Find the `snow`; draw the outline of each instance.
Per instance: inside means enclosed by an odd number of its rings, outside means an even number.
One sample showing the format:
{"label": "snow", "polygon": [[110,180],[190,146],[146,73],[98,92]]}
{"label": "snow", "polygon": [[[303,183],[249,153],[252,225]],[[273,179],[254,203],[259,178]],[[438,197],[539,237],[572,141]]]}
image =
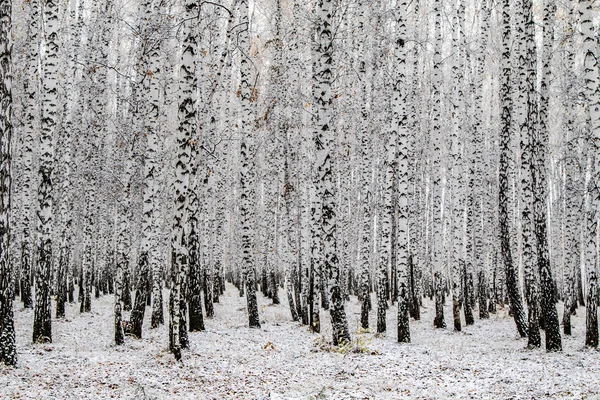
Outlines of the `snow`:
{"label": "snow", "polygon": [[[19,364],[17,368],[0,367],[0,398],[5,399],[263,399],[445,399],[450,398],[541,399],[597,398],[600,394],[600,358],[597,351],[584,349],[585,310],[581,307],[573,320],[573,337],[563,337],[564,352],[549,354],[542,350],[525,350],[526,340],[517,337],[513,320],[502,309],[488,320],[477,320],[474,326],[464,327],[461,333],[452,332],[450,301],[444,311],[449,329],[435,330],[432,325],[433,304],[425,300],[421,321],[411,321],[412,344],[396,344],[395,325],[395,306],[388,311],[388,334],[381,337],[366,332],[360,335],[368,351],[361,353],[340,353],[320,350],[316,343],[331,339],[328,312],[322,312],[322,335],[311,334],[305,326],[290,321],[287,303],[275,306],[258,294],[262,329],[246,329],[245,298],[239,298],[235,288],[229,285],[219,304],[215,304],[215,319],[205,320],[207,331],[190,334],[190,349],[183,351],[183,363],[178,363],[168,352],[166,326],[150,331],[148,311],[142,341],[127,337],[125,346],[116,347],[113,343],[113,296],[104,296],[93,302],[93,313],[79,314],[78,305],[68,305],[66,320],[53,320],[53,343],[31,345],[33,311],[21,309],[19,302],[15,313]],[[350,327],[356,340],[360,317],[358,302],[354,298],[347,305]],[[375,312],[371,312],[371,326],[375,326]],[[288,300],[283,291],[279,298]]]}

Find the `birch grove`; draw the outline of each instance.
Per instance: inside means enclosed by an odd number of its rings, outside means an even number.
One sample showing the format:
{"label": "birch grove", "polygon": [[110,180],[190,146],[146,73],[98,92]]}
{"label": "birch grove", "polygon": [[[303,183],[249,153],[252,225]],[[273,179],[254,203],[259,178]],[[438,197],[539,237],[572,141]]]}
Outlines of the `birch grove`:
{"label": "birch grove", "polygon": [[[510,320],[510,331],[522,348],[560,352],[574,345],[598,348],[598,260],[600,201],[600,9],[592,0],[445,1],[441,0],[312,1],[282,0],[95,0],[14,0],[0,3],[0,360],[14,367],[24,344],[16,343],[15,322],[27,315],[33,348],[60,343],[72,318],[100,319],[108,301],[111,317],[100,324],[114,351],[145,345],[160,333],[163,345],[177,362],[189,362],[206,336],[223,328],[214,321],[242,314],[247,343],[276,327],[269,310],[278,310],[291,334],[310,332],[321,347],[360,353],[364,334],[401,344],[408,358],[422,330],[456,336]],[[276,350],[270,340],[262,350]]]}

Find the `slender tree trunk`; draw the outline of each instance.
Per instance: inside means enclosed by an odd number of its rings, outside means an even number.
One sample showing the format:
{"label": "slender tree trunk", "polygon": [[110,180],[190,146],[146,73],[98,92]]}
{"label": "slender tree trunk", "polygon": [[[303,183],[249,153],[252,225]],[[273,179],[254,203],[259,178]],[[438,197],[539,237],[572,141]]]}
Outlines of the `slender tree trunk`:
{"label": "slender tree trunk", "polygon": [[[554,0],[547,0],[544,9],[544,55],[542,72],[541,95],[539,108],[540,124],[535,138],[533,155],[534,197],[535,233],[537,241],[537,253],[538,271],[540,279],[540,298],[542,317],[544,321],[546,351],[550,352],[557,351],[562,351],[562,343],[560,333],[560,327],[554,291],[554,284],[550,264],[547,212],[547,205],[549,201],[547,191],[547,167],[548,161],[547,157],[549,136],[549,86],[552,78],[550,64],[552,57],[554,16],[556,8]],[[532,10],[529,23],[531,26],[531,32],[534,33]],[[532,33],[530,40],[533,43],[529,46],[535,51],[534,38]]]}
{"label": "slender tree trunk", "polygon": [[433,182],[432,189],[433,202],[432,219],[433,228],[431,257],[435,280],[435,289],[434,289],[436,309],[434,324],[436,328],[445,328],[443,305],[444,301],[443,296],[443,224],[442,213],[443,209],[442,196],[442,178],[443,172],[442,163],[441,98],[441,91],[442,79],[441,72],[442,32],[441,27],[442,21],[441,14],[442,5],[440,0],[435,0],[433,4],[434,21],[434,45],[433,86],[432,125],[431,131],[432,141],[432,155],[433,161],[432,178]]}
{"label": "slender tree trunk", "polygon": [[54,166],[54,155],[53,140],[62,109],[58,106],[58,45],[59,11],[58,3],[53,0],[47,0],[44,5],[45,36],[44,34],[45,49],[44,58],[42,62],[43,67],[42,90],[42,107],[39,170],[38,175],[38,227],[39,241],[37,250],[38,256],[36,271],[36,300],[34,312],[33,337],[33,342],[52,342],[50,292],[52,265],[52,235],[53,213],[52,180],[52,173]]}
{"label": "slender tree trunk", "polygon": [[181,309],[184,292],[184,276],[187,271],[188,261],[187,246],[188,237],[186,227],[188,221],[187,208],[190,177],[190,166],[193,161],[191,151],[192,140],[196,130],[196,79],[195,62],[197,46],[195,31],[198,3],[193,0],[186,0],[184,6],[183,42],[178,86],[180,95],[179,100],[178,118],[179,126],[177,140],[177,159],[175,165],[175,191],[174,195],[175,207],[173,226],[171,253],[171,289],[169,301],[169,348],[177,361],[181,359],[181,349],[185,344],[185,338],[181,336],[182,330],[182,312],[186,311]]}
{"label": "slender tree trunk", "polygon": [[31,215],[31,209],[33,202],[31,195],[31,183],[33,179],[33,157],[34,133],[39,129],[37,125],[38,97],[37,98],[38,86],[37,82],[38,70],[40,45],[39,34],[39,24],[40,20],[38,0],[30,0],[28,3],[30,8],[29,15],[28,39],[30,46],[28,57],[28,78],[24,83],[24,89],[26,93],[25,128],[23,147],[23,176],[22,197],[22,212],[21,221],[23,229],[22,233],[21,254],[21,299],[25,308],[33,308],[32,285],[31,278],[32,258]]}
{"label": "slender tree trunk", "polygon": [[[204,317],[202,309],[202,290],[207,284],[201,265],[200,254],[201,256],[198,217],[198,207],[192,207],[193,213],[190,217],[188,222],[190,231],[188,244],[189,266],[189,284],[188,288],[189,292],[189,331],[192,332],[205,330],[204,321]],[[192,184],[193,188],[190,192],[191,202],[198,202],[197,196],[199,195],[198,179],[195,172],[191,178],[194,183]],[[205,302],[207,310],[209,306],[207,301]],[[204,285],[202,284],[204,279]]]}
{"label": "slender tree trunk", "polygon": [[[483,0],[480,11],[480,24],[478,40],[479,53],[475,60],[476,66],[476,73],[473,78],[475,115],[472,149],[473,156],[472,175],[474,198],[472,211],[474,224],[472,232],[473,236],[473,256],[470,260],[474,266],[469,271],[469,298],[465,299],[473,309],[476,304],[476,299],[474,287],[474,281],[481,272],[485,280],[486,269],[485,254],[486,250],[485,245],[486,234],[484,228],[487,217],[490,213],[485,209],[485,205],[492,193],[486,190],[485,170],[486,160],[484,155],[486,144],[484,121],[483,102],[484,86],[486,74],[485,68],[486,64],[487,45],[489,32],[490,9],[487,0]],[[479,304],[480,315],[487,313],[487,303],[484,297],[484,304]],[[474,317],[465,322],[471,326],[474,322]]]}
{"label": "slender tree trunk", "polygon": [[10,220],[11,200],[11,181],[12,177],[11,166],[12,107],[13,100],[12,95],[13,80],[12,75],[12,1],[5,1],[0,4],[0,233],[0,247],[2,256],[0,258],[0,361],[10,366],[15,366],[17,362],[17,357],[15,333],[13,314],[13,268],[8,256],[9,241],[11,230]]}
{"label": "slender tree trunk", "polygon": [[[395,186],[393,181],[396,175],[393,170],[397,170],[398,180],[398,191],[397,200],[398,213],[396,231],[397,235],[396,282],[398,289],[397,341],[401,343],[410,343],[409,313],[410,289],[408,276],[409,252],[409,160],[412,159],[409,147],[409,132],[408,128],[406,74],[407,48],[407,29],[406,24],[407,14],[407,0],[397,1],[398,9],[396,13],[397,30],[395,55],[394,59],[396,73],[392,101],[392,129],[387,145],[387,163],[385,197],[386,207],[384,214],[393,224],[396,211],[392,206]],[[396,252],[396,246],[390,246],[390,252]],[[386,246],[384,235],[384,242],[381,246]],[[398,148],[396,151],[396,143],[398,143]]]}
{"label": "slender tree trunk", "polygon": [[254,226],[255,222],[254,203],[254,160],[253,156],[254,146],[253,134],[250,127],[251,123],[252,108],[251,101],[253,85],[251,75],[252,66],[249,59],[250,41],[249,35],[248,0],[240,0],[238,4],[241,29],[239,36],[239,44],[242,51],[240,71],[241,75],[241,130],[240,151],[242,163],[240,178],[241,201],[240,205],[242,237],[241,237],[244,269],[246,277],[246,293],[249,323],[250,328],[260,328],[260,324],[256,294],[255,244]]}
{"label": "slender tree trunk", "polygon": [[[581,194],[584,188],[581,183],[584,174],[579,171],[579,165],[575,139],[575,123],[574,118],[576,111],[574,101],[569,99],[563,103],[566,117],[565,126],[567,133],[567,144],[565,160],[565,181],[563,189],[563,196],[565,204],[565,250],[566,254],[565,267],[565,298],[562,324],[565,335],[571,335],[571,316],[576,310],[578,301],[577,292],[577,284],[580,279],[581,257],[581,241],[580,243],[582,216],[582,207],[583,203]],[[574,65],[574,50],[568,50],[566,58],[568,65]],[[574,13],[575,5],[570,8],[569,16],[570,26],[574,24]],[[569,39],[568,46],[572,49],[575,40]]]}
{"label": "slender tree trunk", "polygon": [[[463,103],[463,94],[462,85],[458,84],[454,90],[453,97],[451,145],[453,164],[451,174],[453,194],[452,199],[452,238],[451,279],[453,302],[453,309],[454,331],[462,331],[460,312],[464,298],[464,290],[462,283],[462,252],[464,240],[463,236],[464,216],[463,174],[464,166],[462,154],[462,122],[464,122]],[[453,63],[452,76],[455,82],[463,81],[464,70],[462,49],[460,44],[463,39],[464,13],[464,0],[459,5],[457,16],[453,19],[456,32],[453,38],[453,49],[457,54],[458,62]]]}
{"label": "slender tree trunk", "polygon": [[597,257],[598,245],[597,241],[598,231],[598,212],[600,204],[600,192],[597,188],[600,184],[600,81],[598,69],[600,67],[597,35],[594,31],[593,22],[596,13],[593,9],[592,0],[582,0],[580,4],[581,29],[583,36],[584,57],[585,97],[587,101],[586,115],[590,131],[589,149],[590,167],[590,178],[588,183],[589,203],[589,208],[587,212],[584,237],[587,275],[586,322],[586,336],[585,345],[594,348],[598,347],[598,321],[597,310],[598,306]]}
{"label": "slender tree trunk", "polygon": [[[360,159],[360,202],[362,206],[360,237],[360,274],[359,278],[361,309],[361,326],[364,330],[369,328],[370,293],[369,288],[369,278],[371,270],[371,253],[373,246],[371,241],[372,231],[372,216],[373,202],[371,190],[372,167],[371,158],[372,151],[371,140],[372,133],[369,129],[369,115],[367,93],[368,87],[367,82],[369,78],[367,74],[366,46],[367,34],[358,39],[357,54],[359,58],[358,72],[360,76],[360,90],[362,97],[358,103],[360,110],[357,122],[359,132],[357,139],[361,141],[358,152]],[[377,297],[378,301],[377,314],[377,333],[386,332],[386,316],[387,302],[383,289],[389,258],[389,246],[385,246],[382,250],[378,263],[377,274]],[[360,5],[358,11],[358,31],[365,34],[366,5]],[[389,236],[389,219],[385,218],[385,234]]]}
{"label": "slender tree trunk", "polygon": [[[300,317],[299,312],[301,309],[295,301],[299,303],[299,290],[295,290],[295,286],[292,281],[292,275],[295,270],[295,263],[294,250],[299,250],[296,245],[297,241],[294,240],[294,228],[292,212],[292,197],[293,193],[297,192],[298,188],[294,188],[290,179],[290,170],[289,161],[291,149],[290,148],[290,134],[286,131],[285,142],[283,193],[285,212],[284,217],[285,231],[283,256],[285,261],[285,282],[289,307],[293,321],[299,321]],[[297,297],[294,300],[294,291]]]}
{"label": "slender tree trunk", "polygon": [[[124,153],[125,165],[122,179],[125,186],[123,189],[122,199],[119,205],[118,214],[117,259],[116,258],[117,276],[115,287],[115,303],[114,307],[115,325],[115,344],[120,345],[124,343],[124,324],[122,313],[124,309],[123,299],[124,293],[128,288],[125,282],[126,271],[129,267],[129,237],[130,233],[129,224],[132,219],[131,204],[131,179],[133,168],[133,150],[134,144],[133,142],[126,145]],[[139,333],[141,338],[141,325]],[[128,329],[129,334],[132,329]]]}
{"label": "slender tree trunk", "polygon": [[510,225],[508,213],[509,199],[508,174],[510,155],[510,136],[512,120],[512,104],[510,86],[512,70],[510,52],[511,33],[510,24],[510,0],[504,0],[502,12],[502,70],[500,90],[501,114],[500,145],[499,186],[499,217],[500,231],[501,253],[506,275],[506,283],[509,293],[511,310],[519,333],[521,337],[527,336],[527,326],[518,284],[518,275],[513,260],[511,249]]}
{"label": "slender tree trunk", "polygon": [[[148,204],[148,214],[152,210],[152,215],[150,232],[146,232],[146,239],[150,239],[148,245],[149,261],[152,278],[152,305],[151,328],[155,328],[164,323],[163,301],[162,288],[162,270],[158,258],[157,250],[152,248],[158,244],[156,239],[159,229],[156,216],[154,214],[157,207],[155,202],[158,202],[156,177],[157,171],[157,162],[156,158],[159,151],[158,134],[160,131],[159,121],[161,113],[160,77],[161,70],[160,53],[161,47],[157,45],[151,48],[149,59],[149,69],[151,73],[149,85],[150,99],[150,113],[148,117],[147,128],[148,134],[145,184],[147,185],[149,193],[152,197],[152,205]],[[155,3],[153,10],[154,15],[161,13],[161,7]]]}
{"label": "slender tree trunk", "polygon": [[[205,275],[209,263],[208,256],[204,258],[205,267],[201,267],[200,221],[201,195],[201,177],[199,176],[201,149],[197,142],[190,145],[190,161],[191,159],[188,195],[188,201],[186,205],[187,225],[187,256],[188,260],[185,283],[187,294],[181,300],[186,299],[186,304],[182,304],[182,316],[185,316],[183,308],[189,303],[188,311],[189,315],[189,332],[204,330],[204,316],[202,312],[202,289],[205,288],[205,296],[209,293],[208,289],[212,287],[212,280],[202,273],[204,269]],[[208,317],[212,317],[209,313],[209,309],[212,310],[212,296],[206,296],[205,305]],[[191,81],[192,87],[197,86],[195,77]],[[205,184],[210,179],[209,175],[204,179]],[[182,329],[182,338],[188,334]],[[211,235],[207,228],[206,236]],[[202,247],[208,250],[208,244]],[[212,193],[207,191],[207,198]],[[207,212],[207,205],[203,211]]]}
{"label": "slender tree trunk", "polygon": [[334,181],[333,134],[334,125],[333,116],[333,96],[331,91],[333,76],[333,41],[334,37],[333,14],[333,0],[319,0],[316,11],[317,20],[316,25],[316,35],[317,41],[314,67],[313,90],[316,105],[315,130],[314,138],[316,147],[316,157],[315,164],[318,174],[318,187],[317,192],[322,203],[321,224],[321,242],[323,246],[323,259],[322,273],[327,279],[327,287],[329,294],[333,341],[334,345],[350,342],[350,335],[340,285],[340,268],[337,255],[337,226],[336,185]]}
{"label": "slender tree trunk", "polygon": [[525,289],[528,308],[528,347],[532,348],[541,347],[540,323],[539,318],[540,296],[539,278],[536,248],[534,192],[535,187],[533,174],[534,170],[533,146],[536,133],[538,106],[536,88],[537,73],[534,34],[532,6],[530,1],[522,0],[523,10],[517,10],[517,33],[526,47],[519,60],[521,85],[517,114],[521,141],[520,147],[521,153],[521,183],[522,251],[524,273],[526,282]]}

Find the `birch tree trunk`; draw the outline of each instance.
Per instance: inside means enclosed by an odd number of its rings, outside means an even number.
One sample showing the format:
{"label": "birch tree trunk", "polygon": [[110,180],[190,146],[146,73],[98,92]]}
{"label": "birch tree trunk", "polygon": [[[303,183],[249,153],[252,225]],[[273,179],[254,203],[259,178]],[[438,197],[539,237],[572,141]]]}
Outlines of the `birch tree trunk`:
{"label": "birch tree trunk", "polygon": [[[461,267],[464,262],[462,258],[464,214],[463,181],[462,136],[462,100],[462,92],[460,83],[453,91],[451,147],[453,162],[451,174],[451,186],[453,190],[452,199],[452,245],[451,270],[454,330],[459,332],[462,328],[460,314],[464,299],[461,275]],[[455,82],[461,82],[464,68],[462,61],[463,56],[460,45],[463,33],[464,13],[464,1],[462,1],[457,12],[458,16],[453,19],[456,32],[453,38],[453,50],[457,55],[458,61],[453,64],[452,77]]]}
{"label": "birch tree trunk", "polygon": [[[371,179],[372,175],[371,164],[371,156],[372,152],[371,139],[372,133],[369,129],[369,119],[370,107],[367,96],[368,87],[367,82],[370,77],[367,74],[367,52],[365,44],[367,37],[367,32],[365,32],[366,6],[360,5],[358,11],[358,31],[362,33],[362,37],[357,39],[358,44],[356,53],[359,58],[358,72],[360,77],[358,92],[363,96],[358,101],[357,123],[358,127],[357,138],[360,142],[358,152],[360,159],[360,202],[362,206],[362,213],[360,233],[360,258],[359,295],[361,303],[361,326],[364,330],[369,328],[370,293],[369,286],[371,268],[372,232],[372,217],[373,201],[371,191]],[[388,264],[390,245],[382,249],[378,262],[377,275],[377,333],[386,332],[386,316],[387,302],[384,287]],[[390,220],[385,218],[385,235],[389,236]]]}
{"label": "birch tree trunk", "polygon": [[16,366],[17,358],[13,312],[13,269],[8,256],[9,241],[11,230],[10,220],[11,200],[11,138],[13,129],[12,122],[12,89],[13,85],[12,72],[12,1],[5,1],[0,3],[0,233],[0,352],[0,361],[10,366]]}
{"label": "birch tree trunk", "polygon": [[[204,330],[204,316],[202,312],[202,287],[206,288],[210,283],[205,280],[202,286],[202,273],[208,269],[208,260],[204,260],[204,271],[202,271],[201,264],[200,225],[199,221],[200,213],[200,193],[201,189],[200,185],[201,179],[198,175],[199,153],[200,150],[195,143],[191,149],[191,157],[192,161],[190,181],[189,197],[188,218],[187,222],[189,231],[187,244],[189,269],[188,278],[189,326],[190,332]],[[209,308],[212,304],[212,296],[205,301],[205,305],[207,310],[207,318]],[[208,207],[205,207],[203,212],[207,212]],[[208,191],[207,195],[212,194]],[[207,177],[206,180],[211,179]]]}
{"label": "birch tree trunk", "polygon": [[[565,202],[565,231],[564,236],[566,257],[565,264],[565,295],[563,317],[563,331],[565,335],[571,335],[571,316],[577,308],[577,285],[578,279],[581,275],[581,245],[580,238],[582,218],[582,211],[584,187],[580,182],[585,179],[580,172],[575,133],[576,106],[574,100],[568,99],[563,104],[565,108],[565,129],[567,133],[567,142],[565,158],[565,179],[563,195]],[[572,66],[569,71],[573,74],[575,73],[574,62],[575,58],[574,49],[575,41],[571,37],[567,42],[567,50],[565,58],[568,65]],[[569,6],[569,20],[568,29],[573,30],[575,22],[574,14],[577,2],[573,1]]]}
{"label": "birch tree trunk", "polygon": [[433,205],[432,214],[433,222],[432,249],[431,253],[433,269],[436,279],[434,292],[435,296],[435,312],[434,327],[439,328],[445,328],[446,324],[444,319],[443,302],[443,249],[442,190],[442,173],[441,156],[442,152],[441,109],[441,87],[442,83],[441,68],[442,58],[441,54],[442,50],[441,11],[442,5],[440,0],[434,0],[433,6],[434,22],[434,47],[433,70],[433,86],[432,124],[431,128],[433,165],[432,174],[433,183],[432,187]]}
{"label": "birch tree trunk", "polygon": [[[73,158],[73,139],[76,128],[80,102],[81,98],[76,87],[76,83],[80,82],[80,76],[79,69],[76,63],[77,56],[76,51],[80,46],[81,38],[80,26],[76,14],[76,4],[74,4],[69,11],[70,28],[67,37],[73,43],[69,53],[71,59],[66,63],[70,73],[65,84],[65,100],[63,104],[64,126],[63,133],[59,139],[59,158],[58,173],[61,179],[59,183],[60,187],[59,194],[59,239],[60,243],[58,259],[56,297],[56,318],[64,318],[66,313],[65,306],[68,299],[69,287],[72,283],[73,257],[73,212],[74,208],[73,183],[75,164]],[[82,15],[78,16],[82,19]]]}
{"label": "birch tree trunk", "polygon": [[593,9],[592,0],[582,0],[580,4],[581,30],[583,35],[585,91],[585,97],[587,101],[586,118],[589,125],[590,135],[589,143],[590,177],[587,189],[590,200],[586,218],[586,230],[584,234],[585,241],[586,265],[587,273],[586,336],[585,345],[594,348],[598,347],[598,319],[597,314],[598,300],[597,263],[598,245],[597,241],[598,231],[598,209],[600,205],[600,192],[598,188],[600,184],[600,81],[598,69],[600,65],[600,52],[598,43],[597,34],[594,30],[593,20],[596,14]]}
{"label": "birch tree trunk", "polygon": [[[296,244],[297,242],[294,237],[294,221],[292,213],[292,208],[293,192],[297,193],[298,187],[294,188],[290,178],[290,166],[291,150],[289,133],[286,131],[285,144],[284,175],[283,196],[285,208],[284,220],[283,223],[285,227],[284,248],[285,276],[285,280],[288,302],[293,321],[299,321],[300,317],[298,311],[301,311],[301,307],[295,303],[294,296],[294,286],[292,282],[292,271],[294,270],[295,258],[292,250],[300,250]],[[296,301],[298,298],[298,291],[296,291]]]}
{"label": "birch tree trunk", "polygon": [[[537,247],[537,263],[540,280],[540,299],[542,316],[544,321],[546,351],[550,352],[557,351],[562,351],[562,346],[558,314],[555,303],[554,286],[550,264],[547,212],[548,195],[547,190],[547,178],[549,127],[549,86],[552,78],[551,67],[554,27],[554,16],[556,8],[554,0],[546,0],[544,9],[543,62],[542,70],[541,93],[539,112],[540,124],[535,138],[533,156],[534,196],[535,231]],[[533,32],[533,15],[531,15],[531,28]],[[530,40],[534,42],[533,34]]]}
{"label": "birch tree trunk", "polygon": [[517,33],[525,45],[525,52],[521,53],[519,65],[521,78],[521,88],[517,110],[517,114],[521,141],[520,147],[521,153],[521,205],[522,227],[522,243],[523,265],[526,282],[525,286],[528,309],[528,347],[533,348],[541,346],[541,341],[539,321],[540,316],[539,285],[539,275],[536,267],[538,266],[535,250],[536,243],[534,219],[535,218],[534,193],[534,162],[533,152],[537,126],[538,104],[536,86],[537,77],[536,68],[537,63],[532,5],[529,0],[522,0],[523,10],[517,10]]}
{"label": "birch tree trunk", "polygon": [[195,32],[195,22],[197,18],[197,2],[193,0],[185,0],[184,7],[183,40],[178,86],[180,95],[179,94],[177,149],[177,157],[175,166],[174,207],[171,254],[171,289],[169,303],[169,347],[176,360],[180,360],[182,343],[181,330],[181,314],[182,286],[188,262],[187,241],[187,209],[190,175],[190,166],[194,161],[191,156],[191,147],[196,128],[196,110],[195,85],[196,79],[195,62],[197,47]]}
{"label": "birch tree trunk", "polygon": [[28,2],[30,7],[29,18],[29,36],[28,71],[29,78],[24,83],[24,88],[26,92],[24,139],[23,146],[23,174],[21,223],[23,228],[21,241],[21,299],[25,308],[33,308],[33,300],[31,286],[32,251],[31,222],[31,209],[33,201],[31,194],[31,183],[33,179],[33,149],[34,141],[33,136],[38,129],[38,119],[36,114],[39,110],[38,105],[38,86],[37,82],[39,58],[39,24],[40,20],[39,9],[39,1],[32,0]]}
{"label": "birch tree trunk", "polygon": [[[124,309],[123,292],[128,289],[124,283],[125,271],[129,268],[130,254],[129,256],[130,245],[129,241],[130,237],[130,221],[132,220],[131,203],[131,187],[133,164],[133,152],[135,137],[134,135],[131,143],[126,144],[124,154],[125,161],[124,163],[122,195],[118,211],[118,228],[116,266],[115,299],[114,312],[115,323],[114,328],[115,331],[114,336],[116,345],[124,344],[125,335],[124,323],[122,313]],[[139,334],[141,338],[141,328]]]}
{"label": "birch tree trunk", "polygon": [[260,328],[256,290],[255,249],[256,244],[254,232],[255,216],[255,192],[253,187],[254,183],[254,141],[251,124],[252,108],[251,101],[253,84],[251,74],[252,68],[249,58],[250,54],[250,42],[249,33],[250,29],[248,13],[248,0],[240,0],[238,4],[240,25],[239,40],[240,49],[242,50],[240,71],[241,75],[241,131],[240,150],[242,165],[240,175],[240,183],[241,201],[240,205],[241,223],[241,240],[243,259],[243,266],[246,277],[246,293],[249,323],[250,328]]}
{"label": "birch tree trunk", "polygon": [[[149,81],[149,113],[146,126],[147,134],[146,162],[145,167],[145,183],[148,193],[145,213],[146,223],[151,225],[145,225],[142,250],[147,249],[149,266],[152,276],[152,305],[151,328],[155,328],[164,323],[161,264],[158,259],[157,242],[157,233],[159,229],[157,219],[157,204],[159,200],[157,194],[158,189],[157,180],[157,156],[159,149],[159,142],[161,106],[161,84],[160,80],[162,71],[160,57],[162,44],[158,43],[151,47],[149,58],[149,70],[146,74]],[[152,8],[154,17],[163,11],[161,5],[154,3]]]}
{"label": "birch tree trunk", "polygon": [[58,48],[59,8],[58,3],[53,0],[46,0],[43,11],[45,26],[44,38],[45,50],[42,66],[43,70],[42,87],[42,106],[40,148],[38,178],[38,260],[36,267],[36,300],[34,312],[33,337],[33,342],[52,342],[50,291],[52,264],[53,189],[52,174],[54,166],[54,157],[53,138],[56,133],[57,124],[60,118],[59,112],[62,111],[58,104]]}
{"label": "birch tree trunk", "polygon": [[520,291],[518,285],[518,274],[514,264],[511,249],[510,225],[508,212],[509,200],[509,184],[508,180],[509,164],[511,153],[510,143],[512,119],[511,80],[512,69],[510,52],[511,38],[510,15],[510,0],[504,0],[502,12],[502,70],[500,90],[501,113],[500,146],[499,185],[499,215],[501,250],[502,258],[505,270],[506,282],[509,293],[510,305],[517,329],[521,337],[527,336],[527,326]]}
{"label": "birch tree trunk", "polygon": [[[398,180],[398,198],[397,202],[398,212],[396,238],[397,244],[396,273],[398,292],[397,339],[399,343],[410,343],[409,312],[409,286],[408,275],[409,253],[409,161],[412,157],[409,151],[409,138],[407,108],[406,70],[407,52],[406,46],[407,40],[407,0],[401,0],[397,2],[396,27],[396,47],[394,55],[394,68],[396,72],[392,98],[392,126],[387,145],[387,165],[385,194],[386,208],[384,212],[384,217],[393,221],[393,215],[397,211],[391,206],[394,187],[395,170],[397,170]],[[396,251],[393,246],[389,251]],[[386,246],[385,241],[381,246]],[[398,142],[398,150],[395,149]]]}
{"label": "birch tree trunk", "polygon": [[[142,214],[142,236],[138,258],[137,279],[135,301],[130,318],[132,334],[138,338],[142,339],[142,330],[147,298],[149,294],[151,267],[156,245],[153,240],[154,217],[155,167],[155,159],[157,135],[155,131],[159,112],[158,105],[158,94],[155,73],[151,68],[150,60],[159,43],[153,41],[151,35],[151,22],[153,18],[153,12],[151,1],[145,1],[140,8],[139,16],[141,37],[143,41],[142,55],[139,61],[139,70],[136,78],[143,82],[142,94],[138,100],[139,127],[147,141],[144,162],[144,180]],[[160,297],[154,301],[161,301]]]}
{"label": "birch tree trunk", "polygon": [[[485,254],[485,239],[484,222],[489,214],[485,209],[486,201],[491,194],[486,189],[485,170],[486,162],[484,158],[485,144],[485,139],[483,99],[484,84],[486,76],[485,71],[486,57],[489,29],[490,11],[486,0],[483,0],[480,12],[481,17],[478,39],[479,54],[475,61],[477,73],[474,78],[475,94],[475,114],[473,142],[473,172],[471,178],[474,184],[474,194],[473,211],[475,215],[473,231],[474,269],[470,271],[469,280],[469,298],[465,300],[470,302],[474,307],[475,297],[473,279],[478,274],[483,276],[482,282],[485,282],[486,271]],[[485,295],[479,305],[479,314],[485,318],[487,314],[487,300]],[[472,325],[475,319],[471,317],[465,324]],[[479,288],[480,292],[484,293],[485,289]]]}
{"label": "birch tree trunk", "polygon": [[323,246],[323,273],[327,278],[327,288],[329,292],[330,304],[330,313],[333,331],[333,344],[337,345],[350,342],[350,335],[340,285],[340,270],[337,254],[337,228],[336,185],[333,179],[334,175],[333,132],[334,127],[333,114],[333,96],[331,91],[333,76],[333,41],[334,37],[333,16],[333,0],[319,0],[316,11],[317,20],[316,25],[316,58],[314,63],[313,92],[316,107],[315,128],[314,137],[316,148],[315,166],[318,173],[318,180],[317,193],[322,204],[321,227],[321,242]]}

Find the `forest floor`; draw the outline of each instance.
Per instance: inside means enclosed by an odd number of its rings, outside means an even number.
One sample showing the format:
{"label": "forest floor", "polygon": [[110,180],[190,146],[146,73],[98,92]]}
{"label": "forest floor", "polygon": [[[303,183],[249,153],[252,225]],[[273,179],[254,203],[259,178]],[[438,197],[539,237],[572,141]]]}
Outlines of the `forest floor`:
{"label": "forest floor", "polygon": [[[388,311],[388,334],[381,337],[368,333],[357,334],[360,316],[358,303],[354,297],[347,308],[353,340],[358,340],[365,353],[340,353],[326,350],[323,344],[332,338],[328,312],[322,312],[322,334],[309,333],[307,327],[290,321],[287,301],[275,306],[258,294],[262,329],[248,329],[244,297],[239,299],[236,288],[229,285],[219,304],[215,304],[215,318],[206,321],[206,332],[190,333],[190,349],[183,352],[182,362],[176,362],[167,350],[167,330],[165,326],[152,330],[148,329],[148,312],[143,340],[127,338],[125,345],[117,347],[113,344],[113,296],[104,296],[94,302],[92,313],[80,314],[76,305],[68,305],[66,320],[53,320],[53,344],[31,345],[33,310],[24,310],[19,302],[15,312],[19,363],[17,368],[0,367],[0,399],[351,399],[439,399],[456,398],[481,399],[600,398],[600,353],[584,349],[585,310],[581,307],[573,322],[573,336],[563,338],[564,352],[548,354],[543,350],[525,350],[526,340],[518,338],[513,320],[502,309],[488,320],[479,320],[459,333],[452,332],[451,310],[448,303],[445,310],[448,329],[433,329],[433,305],[426,300],[420,321],[411,321],[412,344],[396,344],[395,306]],[[375,326],[375,312],[371,312],[371,326]],[[282,291],[279,298],[288,300]]]}

